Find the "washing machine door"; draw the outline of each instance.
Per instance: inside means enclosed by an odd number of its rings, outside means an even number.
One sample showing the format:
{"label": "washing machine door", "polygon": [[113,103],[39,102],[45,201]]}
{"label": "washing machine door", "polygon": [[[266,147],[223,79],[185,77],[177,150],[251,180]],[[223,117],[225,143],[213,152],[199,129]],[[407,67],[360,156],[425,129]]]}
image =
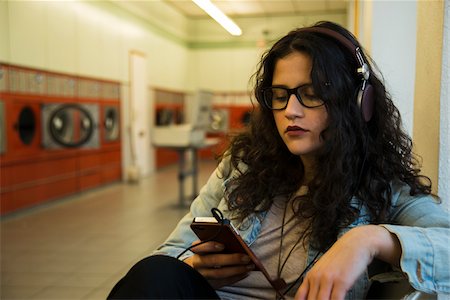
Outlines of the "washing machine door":
{"label": "washing machine door", "polygon": [[14,126],[18,133],[20,141],[25,145],[30,145],[32,142],[36,134],[36,117],[34,112],[31,107],[26,106],[21,109],[18,117],[17,122]]}
{"label": "washing machine door", "polygon": [[98,106],[87,104],[50,104],[43,107],[43,125],[44,123],[43,146],[46,148],[75,148],[80,147],[87,148],[98,147]]}
{"label": "washing machine door", "polygon": [[210,114],[210,119],[208,131],[210,132],[217,133],[221,132],[219,133],[227,132],[229,128],[229,110],[227,109],[213,109]]}
{"label": "washing machine door", "polygon": [[104,123],[104,137],[105,141],[117,141],[119,138],[120,127],[119,112],[119,108],[116,106],[106,106],[103,111],[104,115],[103,117]]}

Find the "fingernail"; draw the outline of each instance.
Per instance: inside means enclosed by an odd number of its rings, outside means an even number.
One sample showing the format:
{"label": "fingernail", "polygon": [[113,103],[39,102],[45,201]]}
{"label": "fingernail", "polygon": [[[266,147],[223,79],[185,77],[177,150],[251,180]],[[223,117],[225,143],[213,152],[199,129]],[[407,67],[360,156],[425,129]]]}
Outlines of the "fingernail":
{"label": "fingernail", "polygon": [[245,267],[249,270],[252,270],[256,267],[252,264],[248,265]]}
{"label": "fingernail", "polygon": [[218,250],[223,250],[224,249],[224,245],[220,244],[215,244],[215,248]]}
{"label": "fingernail", "polygon": [[250,262],[250,257],[248,256],[242,256],[241,260],[243,260],[241,261],[247,263]]}

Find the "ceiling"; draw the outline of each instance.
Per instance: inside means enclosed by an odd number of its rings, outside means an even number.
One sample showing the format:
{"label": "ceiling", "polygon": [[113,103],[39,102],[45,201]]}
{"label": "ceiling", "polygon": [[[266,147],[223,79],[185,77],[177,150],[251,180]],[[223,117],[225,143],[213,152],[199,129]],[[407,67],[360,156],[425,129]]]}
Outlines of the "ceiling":
{"label": "ceiling", "polygon": [[[290,15],[304,14],[320,12],[329,12],[346,10],[347,6],[348,0],[211,0],[214,4],[230,17],[250,17]],[[204,18],[208,17],[206,13],[190,0],[163,0],[188,18]]]}
{"label": "ceiling", "polygon": [[244,34],[238,37],[229,34],[191,0],[109,0],[122,9],[145,20],[154,29],[168,37],[184,43],[190,47],[249,47],[264,41],[270,41],[275,40],[294,28],[305,25],[309,25],[321,20],[328,20],[345,25],[349,3],[349,0],[210,0],[240,26]]}

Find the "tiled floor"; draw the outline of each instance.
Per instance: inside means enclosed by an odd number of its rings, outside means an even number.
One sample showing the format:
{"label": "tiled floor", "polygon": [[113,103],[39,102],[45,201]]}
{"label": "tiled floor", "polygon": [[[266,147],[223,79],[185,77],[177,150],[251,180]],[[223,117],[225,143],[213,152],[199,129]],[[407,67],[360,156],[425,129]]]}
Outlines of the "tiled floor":
{"label": "tiled floor", "polygon": [[[7,217],[1,220],[1,290],[0,299],[105,299],[111,288],[135,262],[149,254],[157,245],[163,241],[187,210],[178,208],[178,195],[177,170],[175,166],[165,169],[147,178],[141,180],[139,184],[115,184],[84,193],[80,196],[70,198]],[[199,188],[204,184],[215,167],[215,162],[200,162]],[[191,191],[189,178],[186,182],[187,193]]]}

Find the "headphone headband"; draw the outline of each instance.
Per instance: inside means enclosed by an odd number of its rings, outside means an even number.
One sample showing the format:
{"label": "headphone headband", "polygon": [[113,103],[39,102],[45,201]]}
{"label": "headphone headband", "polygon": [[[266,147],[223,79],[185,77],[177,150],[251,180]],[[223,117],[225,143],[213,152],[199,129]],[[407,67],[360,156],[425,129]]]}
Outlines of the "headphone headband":
{"label": "headphone headband", "polygon": [[356,56],[356,52],[359,47],[358,48],[351,42],[345,37],[339,33],[333,30],[323,27],[305,27],[307,28],[303,28],[299,29],[299,31],[308,32],[314,32],[321,33],[325,35],[329,36],[337,40],[351,52],[355,57],[359,62],[359,60]]}
{"label": "headphone headband", "polygon": [[370,70],[368,65],[365,61],[361,50],[359,46],[354,45],[350,40],[338,32],[328,28],[322,27],[308,27],[297,29],[301,32],[306,32],[319,33],[330,37],[338,41],[342,45],[350,51],[359,65],[357,72],[362,78],[363,82],[357,98],[357,104],[361,109],[364,120],[367,122],[371,119],[373,112],[373,89],[372,85],[368,82],[370,75]]}
{"label": "headphone headband", "polygon": [[308,27],[306,28],[302,28],[298,31],[320,33],[331,37],[340,42],[340,44],[347,48],[352,55],[354,56],[356,61],[358,62],[360,67],[357,70],[358,74],[361,74],[364,80],[368,80],[370,76],[369,68],[364,59],[361,51],[360,47],[353,44],[350,40],[334,30],[323,27]]}

